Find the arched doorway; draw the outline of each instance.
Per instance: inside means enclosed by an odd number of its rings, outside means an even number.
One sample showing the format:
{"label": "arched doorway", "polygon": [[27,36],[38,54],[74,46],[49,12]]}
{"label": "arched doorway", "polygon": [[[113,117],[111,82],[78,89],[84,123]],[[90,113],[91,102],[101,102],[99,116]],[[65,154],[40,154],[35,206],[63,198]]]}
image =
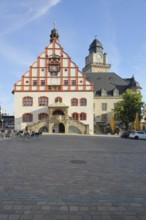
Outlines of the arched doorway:
{"label": "arched doorway", "polygon": [[52,128],[52,132],[55,133],[65,133],[65,127],[63,123],[58,123],[60,124],[54,124]]}
{"label": "arched doorway", "polygon": [[65,127],[63,123],[59,123],[59,133],[65,133]]}

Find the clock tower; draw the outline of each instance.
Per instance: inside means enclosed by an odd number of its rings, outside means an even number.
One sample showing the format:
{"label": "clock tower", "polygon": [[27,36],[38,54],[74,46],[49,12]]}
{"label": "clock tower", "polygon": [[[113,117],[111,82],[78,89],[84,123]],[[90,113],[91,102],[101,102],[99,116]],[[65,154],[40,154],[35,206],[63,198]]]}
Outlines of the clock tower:
{"label": "clock tower", "polygon": [[108,64],[108,58],[106,53],[103,53],[103,47],[99,40],[98,39],[94,39],[90,46],[89,47],[89,54],[85,59],[85,68],[84,66],[83,71],[84,73],[91,72],[108,72],[111,66],[112,65]]}

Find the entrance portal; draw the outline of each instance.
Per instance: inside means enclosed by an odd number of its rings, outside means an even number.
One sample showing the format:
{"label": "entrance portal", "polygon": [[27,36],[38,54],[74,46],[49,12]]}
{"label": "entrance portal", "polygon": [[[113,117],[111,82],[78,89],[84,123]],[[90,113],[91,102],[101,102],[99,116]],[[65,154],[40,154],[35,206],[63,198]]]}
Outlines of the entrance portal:
{"label": "entrance portal", "polygon": [[64,124],[60,123],[59,124],[59,133],[65,133],[65,128]]}
{"label": "entrance portal", "polygon": [[63,123],[58,123],[60,124],[54,124],[54,126],[52,128],[52,132],[55,133],[65,133],[65,127]]}

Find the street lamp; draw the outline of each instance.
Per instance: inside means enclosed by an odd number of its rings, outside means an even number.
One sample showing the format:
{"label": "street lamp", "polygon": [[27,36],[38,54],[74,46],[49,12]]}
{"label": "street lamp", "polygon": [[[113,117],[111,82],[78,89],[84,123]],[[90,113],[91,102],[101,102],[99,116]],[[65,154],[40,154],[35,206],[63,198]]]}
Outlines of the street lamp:
{"label": "street lamp", "polygon": [[1,119],[2,125],[2,131],[3,129],[3,121],[5,120]]}

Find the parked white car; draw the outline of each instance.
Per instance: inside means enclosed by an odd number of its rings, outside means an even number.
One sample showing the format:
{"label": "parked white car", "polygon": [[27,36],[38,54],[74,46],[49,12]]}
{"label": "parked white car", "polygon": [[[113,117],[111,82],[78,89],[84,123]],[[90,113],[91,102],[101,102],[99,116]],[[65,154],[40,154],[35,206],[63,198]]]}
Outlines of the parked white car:
{"label": "parked white car", "polygon": [[134,131],[130,133],[129,138],[134,139],[146,139],[146,131]]}

